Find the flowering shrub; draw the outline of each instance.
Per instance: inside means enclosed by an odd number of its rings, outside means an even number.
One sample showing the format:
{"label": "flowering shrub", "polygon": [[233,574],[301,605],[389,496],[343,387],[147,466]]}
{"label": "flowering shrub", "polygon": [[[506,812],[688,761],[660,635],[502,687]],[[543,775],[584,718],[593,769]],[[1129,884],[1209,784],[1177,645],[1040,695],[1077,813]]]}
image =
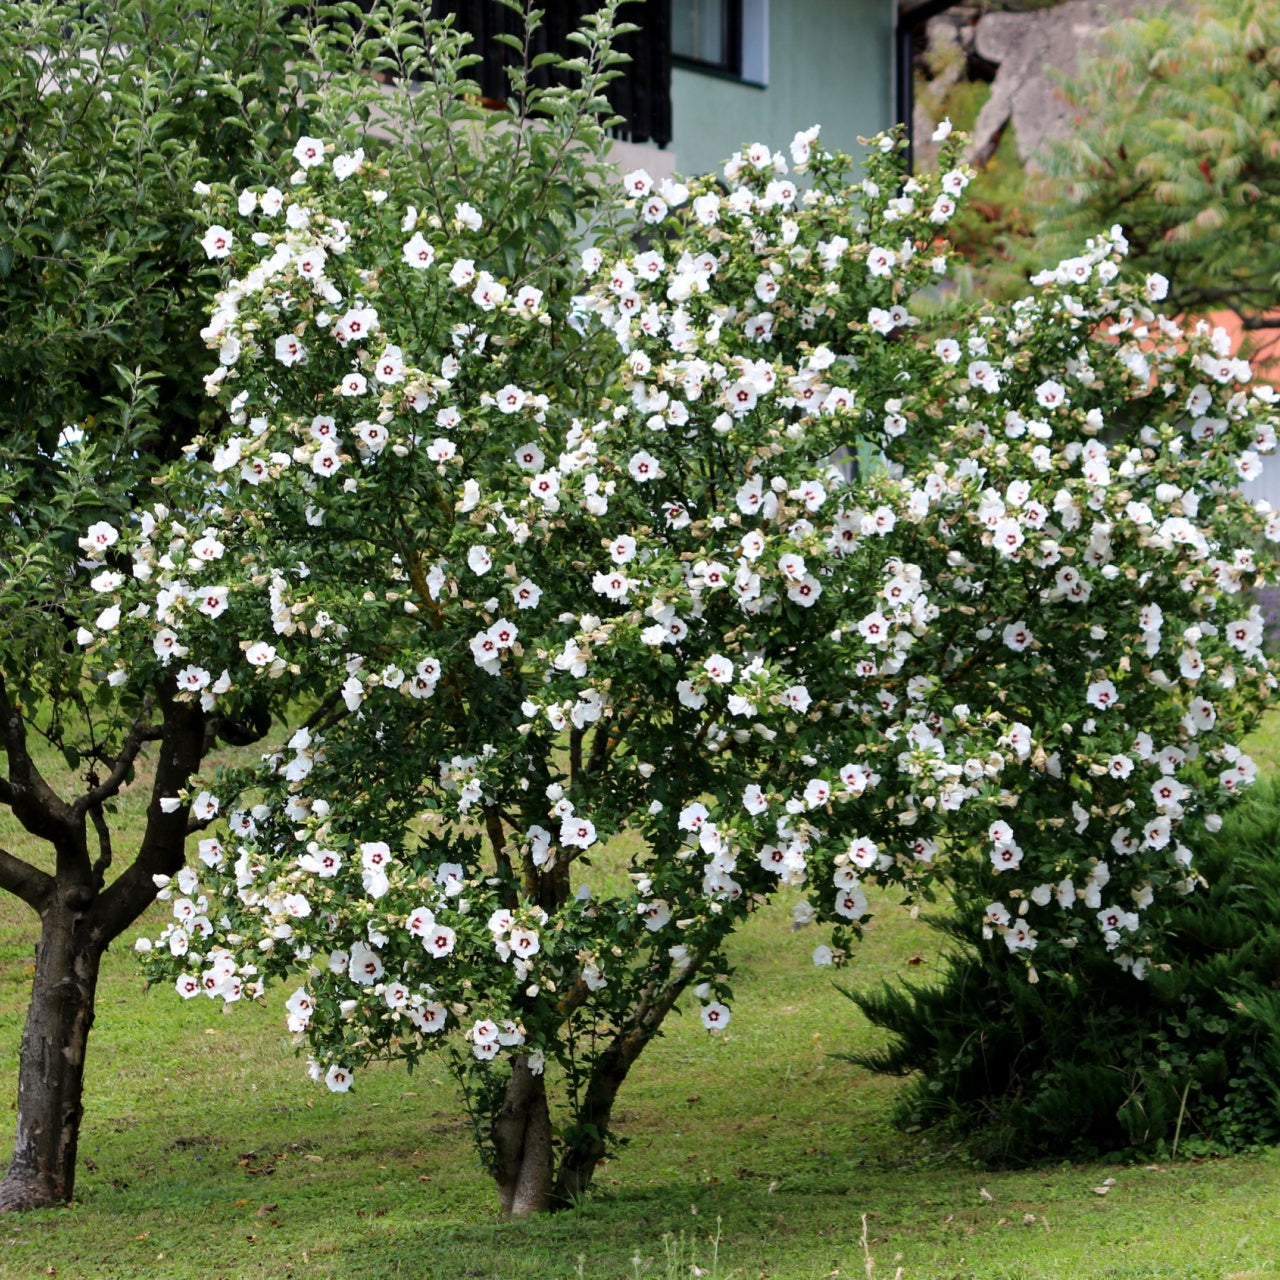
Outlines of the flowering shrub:
{"label": "flowering shrub", "polygon": [[[230,270],[206,335],[221,363],[206,385],[228,407],[233,427],[205,447],[218,502],[193,522],[159,508],[128,528],[89,530],[87,555],[108,542],[132,553],[138,584],[103,574],[104,613],[81,637],[109,666],[144,642],[184,693],[211,706],[290,682],[319,708],[252,781],[230,778],[172,798],[202,824],[231,809],[200,845],[200,864],[161,886],[175,919],[143,952],[149,977],[229,1002],[288,979],[287,1021],[330,1090],[346,1091],[364,1060],[443,1052],[460,1082],[507,1212],[527,1212],[580,1194],[605,1150],[616,1090],[665,1015],[690,987],[712,1033],[731,1025],[725,938],[781,885],[806,889],[795,917],[836,926],[814,962],[842,962],[867,912],[866,886],[893,883],[926,898],[944,886],[1039,977],[1077,947],[1108,954],[1139,977],[1158,952],[1161,905],[1196,882],[1181,831],[1215,816],[1254,771],[1234,743],[1274,683],[1240,589],[1267,571],[1254,535],[1280,533],[1280,518],[1251,511],[1231,490],[1275,444],[1270,397],[1207,331],[1182,332],[1150,311],[1162,283],[1121,284],[1118,230],[1036,280],[1031,298],[942,336],[926,332],[917,298],[946,268],[945,226],[968,179],[947,140],[942,176],[898,184],[896,139],[879,139],[859,187],[813,129],[794,138],[788,158],[756,145],[730,160],[725,181],[662,182],[628,173],[616,227],[603,189],[596,245],[569,264],[572,220],[530,228],[492,177],[536,133],[498,128],[449,135],[467,161],[416,175],[317,138],[298,144],[292,177],[214,209],[204,247]],[[858,438],[883,448],[886,463],[853,480],[838,451]],[[563,1073],[570,1113],[554,1150],[544,1073]]]}

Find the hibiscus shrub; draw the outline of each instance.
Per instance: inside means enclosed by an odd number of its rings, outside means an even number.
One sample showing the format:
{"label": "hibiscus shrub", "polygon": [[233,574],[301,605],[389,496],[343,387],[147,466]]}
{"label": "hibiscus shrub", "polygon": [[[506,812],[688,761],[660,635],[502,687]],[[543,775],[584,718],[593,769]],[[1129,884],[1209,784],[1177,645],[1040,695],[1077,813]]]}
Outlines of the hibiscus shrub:
{"label": "hibiscus shrub", "polygon": [[[319,710],[255,776],[196,781],[170,804],[230,819],[200,844],[201,866],[161,886],[175,918],[143,951],[149,977],[227,1001],[291,980],[287,1021],[330,1090],[347,1090],[363,1061],[442,1053],[459,1082],[506,1212],[522,1214],[576,1198],[608,1147],[612,1106],[630,1067],[687,990],[713,1034],[730,1024],[727,937],[781,886],[806,887],[796,918],[835,925],[818,965],[847,960],[874,883],[927,899],[942,887],[1033,981],[1054,982],[1084,953],[1143,977],[1159,953],[1169,903],[1196,885],[1179,829],[1215,816],[1254,771],[1234,745],[1272,684],[1256,617],[1232,600],[1271,564],[1249,548],[1280,525],[1232,496],[1237,476],[1275,445],[1268,398],[1207,331],[1183,332],[1148,309],[1161,283],[1121,284],[1118,232],[1038,280],[1034,296],[943,337],[923,334],[912,300],[948,267],[944,230],[968,179],[949,140],[941,176],[901,182],[898,139],[877,139],[861,184],[811,129],[784,156],[758,144],[733,157],[719,180],[591,182],[583,161],[604,151],[595,81],[609,62],[604,19],[584,34],[583,90],[521,96],[514,120],[478,114],[454,79],[458,47],[433,28],[434,76],[414,99],[432,160],[306,138],[276,189],[217,197],[204,247],[229,269],[206,336],[221,362],[207,383],[231,421],[168,479],[218,496],[200,512],[226,552],[208,564],[190,553],[196,528],[161,508],[118,531],[147,585],[119,584],[120,627],[87,640],[105,673],[166,632],[188,650],[179,696],[231,702],[267,685],[315,697]],[[883,449],[885,464],[856,480],[836,458],[858,439]],[[596,243],[579,255],[582,218]]]}

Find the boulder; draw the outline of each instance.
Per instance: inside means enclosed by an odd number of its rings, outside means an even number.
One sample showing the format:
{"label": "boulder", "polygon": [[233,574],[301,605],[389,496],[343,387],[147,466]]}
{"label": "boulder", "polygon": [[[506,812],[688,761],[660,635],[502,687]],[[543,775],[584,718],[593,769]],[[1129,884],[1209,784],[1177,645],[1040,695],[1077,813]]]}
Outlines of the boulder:
{"label": "boulder", "polygon": [[984,15],[976,26],[975,46],[978,57],[997,66],[991,94],[975,123],[968,158],[978,168],[989,162],[1008,123],[1013,125],[1020,160],[1027,170],[1040,169],[1036,155],[1046,139],[1066,136],[1075,120],[1063,96],[1054,72],[1070,79],[1077,74],[1082,61],[1098,49],[1102,35],[1114,23],[1149,5],[1149,0],[1068,0],[1055,8],[1021,12],[995,12]]}

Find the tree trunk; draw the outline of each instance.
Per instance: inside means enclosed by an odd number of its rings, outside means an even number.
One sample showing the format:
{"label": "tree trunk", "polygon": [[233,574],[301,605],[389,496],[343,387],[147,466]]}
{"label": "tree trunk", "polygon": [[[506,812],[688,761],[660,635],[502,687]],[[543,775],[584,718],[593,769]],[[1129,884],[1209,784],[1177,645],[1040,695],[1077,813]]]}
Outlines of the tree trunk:
{"label": "tree trunk", "polygon": [[551,1129],[544,1075],[531,1072],[526,1057],[518,1057],[515,1062],[502,1107],[493,1123],[492,1135],[496,1156],[495,1178],[498,1184],[500,1204],[504,1216],[519,1219],[551,1208],[554,1167]]}
{"label": "tree trunk", "polygon": [[83,1113],[82,1096],[86,1045],[94,1014],[94,1003],[102,951],[97,942],[85,938],[82,912],[56,901],[44,913],[31,1000],[21,1046],[15,1145],[10,1169],[0,1185],[0,1211],[24,1210],[67,1203],[73,1196],[79,1128]]}
{"label": "tree trunk", "polygon": [[633,1032],[615,1040],[599,1057],[593,1067],[576,1116],[574,1128],[580,1136],[576,1142],[566,1144],[562,1152],[551,1199],[557,1208],[569,1207],[584,1195],[599,1163],[606,1153],[606,1139],[617,1094],[634,1062],[650,1037]]}
{"label": "tree trunk", "polygon": [[691,965],[665,983],[657,982],[644,993],[628,1018],[593,1064],[575,1116],[572,1137],[563,1147],[551,1197],[555,1208],[572,1206],[586,1191],[597,1167],[606,1154],[613,1106],[632,1066],[660,1028],[661,1023],[700,968],[709,951],[720,943],[728,925],[707,940]]}

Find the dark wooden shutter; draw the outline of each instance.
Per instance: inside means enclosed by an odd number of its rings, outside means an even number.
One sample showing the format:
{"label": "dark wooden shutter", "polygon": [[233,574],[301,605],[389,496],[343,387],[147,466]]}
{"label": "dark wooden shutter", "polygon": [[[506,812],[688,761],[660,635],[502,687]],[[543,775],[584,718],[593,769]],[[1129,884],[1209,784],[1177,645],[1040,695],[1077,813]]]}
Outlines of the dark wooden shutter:
{"label": "dark wooden shutter", "polygon": [[671,83],[671,41],[670,0],[643,0],[636,4],[623,7],[622,17],[641,26],[641,31],[622,39],[619,47],[633,59],[610,89],[610,102],[627,123],[625,131],[619,130],[620,136],[635,142],[652,142],[665,147],[672,139]]}
{"label": "dark wooden shutter", "polygon": [[[670,0],[636,0],[622,8],[622,17],[642,29],[619,40],[619,48],[631,58],[620,77],[609,86],[608,96],[612,106],[625,122],[614,131],[620,139],[666,146],[672,138],[670,86]],[[514,50],[492,40],[495,33],[522,35],[523,23],[520,15],[493,0],[432,0],[432,17],[456,14],[459,28],[471,33],[475,41],[473,48],[484,60],[471,71],[486,98],[505,102],[510,90],[504,69],[518,58]],[[544,21],[536,36],[535,53],[554,52],[574,57],[582,51],[566,37],[579,26],[583,15],[595,11],[593,0],[546,0]],[[541,68],[536,76],[544,85],[551,82],[551,69]]]}

